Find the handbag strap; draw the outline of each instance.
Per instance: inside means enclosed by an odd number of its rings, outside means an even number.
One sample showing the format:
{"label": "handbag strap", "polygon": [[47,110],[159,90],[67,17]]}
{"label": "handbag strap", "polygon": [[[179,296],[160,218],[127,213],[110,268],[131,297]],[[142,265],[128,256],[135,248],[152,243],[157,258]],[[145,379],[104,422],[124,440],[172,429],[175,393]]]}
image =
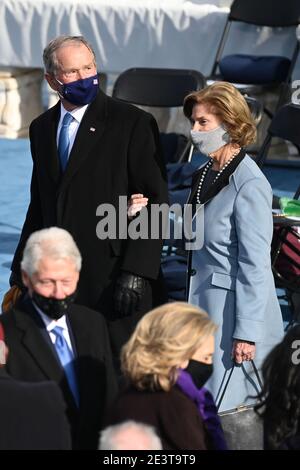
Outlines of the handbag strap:
{"label": "handbag strap", "polygon": [[[220,407],[227,389],[234,369],[236,366],[234,363],[231,369],[225,385],[218,403],[216,406],[218,411]],[[257,368],[253,360],[250,361],[253,367],[254,373],[256,377],[261,390],[263,390],[263,385]]]}
{"label": "handbag strap", "polygon": [[253,369],[259,385],[261,389],[262,392],[263,389],[263,385],[260,375],[256,366],[253,360],[249,361],[252,363]]}

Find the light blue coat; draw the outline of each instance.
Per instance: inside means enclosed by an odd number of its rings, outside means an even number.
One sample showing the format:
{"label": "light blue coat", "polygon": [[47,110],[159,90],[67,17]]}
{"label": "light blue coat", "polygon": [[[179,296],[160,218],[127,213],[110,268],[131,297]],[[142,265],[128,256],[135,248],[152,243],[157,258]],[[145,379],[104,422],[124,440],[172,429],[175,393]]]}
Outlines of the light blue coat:
{"label": "light blue coat", "polygon": [[[267,353],[283,338],[283,328],[282,317],[275,289],[270,260],[270,247],[273,233],[272,206],[272,190],[267,180],[254,161],[247,154],[229,178],[229,183],[214,197],[203,205],[196,213],[193,220],[193,228],[198,217],[204,220],[203,247],[191,253],[191,271],[194,275],[190,276],[189,302],[206,310],[212,319],[218,326],[214,359],[214,374],[206,385],[217,401],[224,381],[232,365],[231,356],[233,338],[256,342],[256,353],[255,364],[259,369]],[[245,403],[251,403],[247,396],[256,394],[258,390],[250,362],[244,362],[242,367],[235,368],[221,407],[220,411],[234,408]]]}

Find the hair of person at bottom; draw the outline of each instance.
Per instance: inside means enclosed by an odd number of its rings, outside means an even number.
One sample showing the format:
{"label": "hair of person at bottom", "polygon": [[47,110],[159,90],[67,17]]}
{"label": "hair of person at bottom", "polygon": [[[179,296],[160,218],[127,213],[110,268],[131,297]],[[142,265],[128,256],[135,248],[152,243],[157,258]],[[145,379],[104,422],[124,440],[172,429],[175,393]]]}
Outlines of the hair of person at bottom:
{"label": "hair of person at bottom", "polygon": [[169,391],[176,382],[179,369],[181,363],[190,359],[197,350],[209,336],[214,334],[217,328],[206,312],[198,307],[184,302],[172,302],[157,307],[142,317],[129,340],[121,350],[121,367],[124,375],[138,390],[160,390]]}
{"label": "hair of person at bottom", "polygon": [[99,450],[162,450],[162,446],[161,441],[153,427],[146,424],[136,422],[131,419],[120,424],[110,426],[103,430],[100,437],[99,446]]}

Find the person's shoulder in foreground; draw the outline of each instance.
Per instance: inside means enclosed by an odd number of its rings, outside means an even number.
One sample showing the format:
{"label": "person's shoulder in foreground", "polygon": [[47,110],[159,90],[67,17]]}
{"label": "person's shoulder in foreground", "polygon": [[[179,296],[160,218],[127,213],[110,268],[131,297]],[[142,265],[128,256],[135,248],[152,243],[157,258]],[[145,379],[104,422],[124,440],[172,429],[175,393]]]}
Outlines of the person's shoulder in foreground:
{"label": "person's shoulder in foreground", "polygon": [[8,375],[4,368],[5,363],[9,354],[4,341],[4,333],[2,325],[0,324],[0,343],[1,348],[0,375],[0,414],[1,418],[0,441],[0,449],[3,450],[66,450],[71,449],[71,437],[70,428],[65,413],[66,407],[59,386],[54,382],[25,383],[14,379]]}

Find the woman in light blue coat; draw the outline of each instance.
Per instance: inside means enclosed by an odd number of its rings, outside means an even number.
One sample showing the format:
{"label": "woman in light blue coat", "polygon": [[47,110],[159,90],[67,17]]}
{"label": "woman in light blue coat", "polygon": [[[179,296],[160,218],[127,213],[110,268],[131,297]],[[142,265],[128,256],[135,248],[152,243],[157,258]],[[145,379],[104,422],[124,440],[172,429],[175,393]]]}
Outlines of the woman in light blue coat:
{"label": "woman in light blue coat", "polygon": [[231,83],[217,82],[203,90],[189,94],[184,101],[184,113],[192,122],[191,138],[198,150],[210,157],[209,161],[198,170],[194,176],[189,202],[193,205],[194,210],[192,223],[193,229],[197,228],[195,250],[190,251],[189,288],[189,302],[205,309],[218,326],[213,376],[206,385],[218,402],[234,359],[236,366],[219,411],[228,410],[253,401],[249,396],[255,396],[259,390],[250,360],[254,360],[259,369],[268,352],[283,338],[282,316],[276,294],[271,267],[270,252],[273,231],[272,210],[272,192],[269,183],[254,161],[244,152],[243,147],[254,142],[256,135],[256,127],[247,104],[240,92]]}
{"label": "woman in light blue coat", "polygon": [[[198,169],[194,176],[189,201],[193,208],[192,221],[185,218],[185,227],[190,224],[197,239],[188,245],[190,249],[188,301],[206,310],[217,327],[214,372],[206,387],[212,392],[217,404],[233,364],[237,364],[220,407],[220,411],[232,409],[244,404],[249,404],[260,390],[250,362],[253,358],[258,369],[269,351],[282,340],[283,334],[282,316],[276,294],[271,267],[270,250],[273,231],[272,208],[272,192],[269,183],[254,161],[244,152],[243,147],[254,142],[256,138],[256,126],[245,99],[231,83],[217,82],[205,89],[189,94],[184,101],[184,112],[192,124],[191,139],[200,152],[210,157],[207,163]],[[140,195],[133,195],[129,203],[133,214],[147,204],[147,199]]]}

